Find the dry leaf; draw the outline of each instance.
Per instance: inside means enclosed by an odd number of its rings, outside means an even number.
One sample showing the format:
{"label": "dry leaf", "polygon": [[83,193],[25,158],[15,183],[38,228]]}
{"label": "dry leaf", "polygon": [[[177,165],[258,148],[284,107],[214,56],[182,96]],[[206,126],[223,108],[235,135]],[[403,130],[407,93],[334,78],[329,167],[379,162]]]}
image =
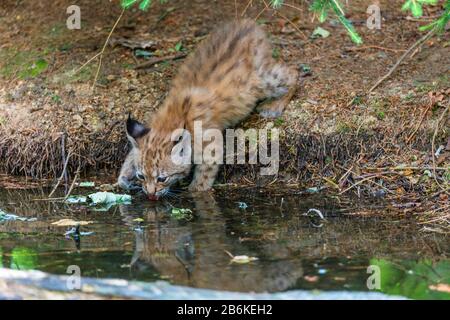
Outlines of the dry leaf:
{"label": "dry leaf", "polygon": [[93,221],[77,221],[70,219],[61,219],[61,220],[51,223],[52,225],[68,227],[66,226],[74,226],[81,225],[79,226],[87,225],[93,223]]}
{"label": "dry leaf", "polygon": [[234,256],[231,260],[231,263],[245,264],[250,262],[253,261],[258,260],[258,258],[254,257],[250,257],[246,255],[242,255],[238,256]]}

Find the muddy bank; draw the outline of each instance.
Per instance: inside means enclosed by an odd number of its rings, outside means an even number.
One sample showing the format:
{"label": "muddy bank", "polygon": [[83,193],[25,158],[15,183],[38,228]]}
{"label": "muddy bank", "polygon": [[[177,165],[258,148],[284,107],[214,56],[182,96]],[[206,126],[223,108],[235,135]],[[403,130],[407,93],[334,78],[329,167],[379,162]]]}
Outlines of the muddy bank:
{"label": "muddy bank", "polygon": [[[308,37],[319,23],[313,22],[305,4],[297,4],[302,10],[281,10],[284,15],[301,29],[296,29],[282,17],[272,12],[263,12],[258,20],[270,34],[276,57],[298,66],[302,74],[298,92],[283,116],[273,122],[281,131],[281,171],[279,177],[261,178],[254,166],[224,166],[219,182],[263,186],[277,181],[300,187],[326,187],[339,192],[354,191],[361,194],[402,197],[406,194],[417,203],[416,194],[440,197],[436,201],[446,201],[444,189],[449,185],[449,116],[441,117],[449,101],[449,33],[432,38],[371,95],[366,94],[371,85],[388,70],[402,53],[422,35],[417,29],[424,22],[409,19],[397,2],[380,1],[383,8],[383,28],[375,31],[365,28],[365,1],[352,1],[347,14],[365,40],[362,47],[355,47],[342,27],[332,19],[321,25],[332,33],[328,38],[312,39]],[[147,58],[130,48],[129,44],[143,39],[153,43],[143,51],[151,56],[164,57],[178,51],[189,53],[218,22],[233,19],[235,14],[234,1],[212,3],[201,1],[190,3],[175,0],[166,5],[155,4],[148,12],[127,11],[112,37],[112,45],[107,47],[96,86],[91,90],[98,63],[97,59],[78,70],[87,61],[99,52],[114,22],[120,13],[120,7],[108,3],[79,2],[82,12],[82,29],[69,31],[65,26],[67,1],[59,0],[48,6],[46,1],[26,3],[8,1],[1,4],[0,103],[0,171],[35,178],[58,178],[67,159],[69,176],[79,170],[86,175],[94,173],[115,176],[127,150],[123,122],[130,111],[139,120],[149,119],[161,102],[182,59],[164,61],[145,69],[134,69]],[[264,126],[267,121],[255,114],[242,124],[244,128]],[[247,17],[256,17],[262,10],[256,3],[245,12]],[[429,8],[429,16],[438,15],[440,7]],[[432,154],[440,149],[434,163]]]}

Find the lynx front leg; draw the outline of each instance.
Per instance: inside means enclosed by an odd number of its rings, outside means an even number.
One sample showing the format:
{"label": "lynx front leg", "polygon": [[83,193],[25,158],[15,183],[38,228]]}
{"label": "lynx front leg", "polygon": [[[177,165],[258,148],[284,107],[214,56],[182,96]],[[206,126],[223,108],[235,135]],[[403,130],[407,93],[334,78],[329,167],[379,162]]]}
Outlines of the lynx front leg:
{"label": "lynx front leg", "polygon": [[126,157],[121,169],[118,179],[118,184],[121,188],[126,190],[141,189],[141,186],[137,183],[136,176],[136,166],[137,152],[135,148],[132,148]]}
{"label": "lynx front leg", "polygon": [[279,64],[277,64],[263,74],[263,82],[265,86],[265,93],[268,101],[263,102],[258,108],[260,115],[266,118],[275,118],[280,116],[294,95],[296,90],[296,84],[298,77],[298,72],[294,68]]}
{"label": "lynx front leg", "polygon": [[199,164],[196,168],[194,173],[194,177],[189,187],[189,191],[194,192],[198,192],[210,190],[214,182],[219,169],[219,165],[215,164]]}

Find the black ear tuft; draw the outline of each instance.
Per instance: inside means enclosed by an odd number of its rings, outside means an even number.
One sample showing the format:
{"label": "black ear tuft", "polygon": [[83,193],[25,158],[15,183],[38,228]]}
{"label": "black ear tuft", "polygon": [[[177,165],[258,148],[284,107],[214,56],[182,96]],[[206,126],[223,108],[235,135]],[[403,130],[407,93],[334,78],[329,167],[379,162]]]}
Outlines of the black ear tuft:
{"label": "black ear tuft", "polygon": [[130,114],[129,116],[126,123],[127,134],[131,137],[135,139],[137,139],[143,136],[148,133],[151,130],[147,128],[144,125],[137,121],[131,118]]}

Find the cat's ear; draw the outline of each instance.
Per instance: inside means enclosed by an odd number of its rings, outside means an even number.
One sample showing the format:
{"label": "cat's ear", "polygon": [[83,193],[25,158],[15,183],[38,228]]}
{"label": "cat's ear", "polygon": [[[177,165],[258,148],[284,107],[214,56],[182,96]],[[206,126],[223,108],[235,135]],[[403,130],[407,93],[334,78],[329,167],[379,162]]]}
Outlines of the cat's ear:
{"label": "cat's ear", "polygon": [[146,135],[146,134],[151,130],[141,123],[131,118],[130,114],[129,116],[126,123],[126,128],[128,140],[132,143],[133,147],[137,147],[137,143],[138,139]]}

